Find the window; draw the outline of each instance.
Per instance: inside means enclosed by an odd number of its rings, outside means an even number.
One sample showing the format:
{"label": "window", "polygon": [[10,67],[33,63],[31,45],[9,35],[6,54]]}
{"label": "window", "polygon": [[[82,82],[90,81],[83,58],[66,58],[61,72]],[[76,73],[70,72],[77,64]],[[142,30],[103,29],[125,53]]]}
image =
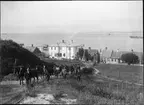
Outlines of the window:
{"label": "window", "polygon": [[71,50],[70,46],[69,49],[70,50]]}
{"label": "window", "polygon": [[62,55],[62,53],[60,53],[60,58]]}
{"label": "window", "polygon": [[48,48],[44,47],[43,48],[44,51],[48,51]]}
{"label": "window", "polygon": [[51,49],[52,51],[52,46]]}
{"label": "window", "polygon": [[63,55],[65,58],[65,53]]}

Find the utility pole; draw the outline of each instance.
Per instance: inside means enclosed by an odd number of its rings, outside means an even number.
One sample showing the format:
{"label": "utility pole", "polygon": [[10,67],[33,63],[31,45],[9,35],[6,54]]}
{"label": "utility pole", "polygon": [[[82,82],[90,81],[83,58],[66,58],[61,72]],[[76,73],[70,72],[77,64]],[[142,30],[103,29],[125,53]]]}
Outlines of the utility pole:
{"label": "utility pole", "polygon": [[83,60],[84,62],[85,58],[85,48],[84,50],[82,61]]}
{"label": "utility pole", "polygon": [[60,48],[59,43],[57,43],[58,47],[58,55],[57,55],[59,59],[60,55]]}

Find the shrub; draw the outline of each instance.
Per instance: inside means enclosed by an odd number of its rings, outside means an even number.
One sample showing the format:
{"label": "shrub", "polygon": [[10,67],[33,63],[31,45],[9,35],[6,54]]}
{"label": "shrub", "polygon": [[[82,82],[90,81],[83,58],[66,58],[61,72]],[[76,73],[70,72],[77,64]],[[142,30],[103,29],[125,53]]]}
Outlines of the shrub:
{"label": "shrub", "polygon": [[123,54],[121,57],[122,61],[126,62],[127,64],[128,62],[128,65],[136,63],[139,63],[139,59],[138,56],[132,53],[125,53],[127,54]]}
{"label": "shrub", "polygon": [[93,68],[83,68],[82,72],[84,73],[82,74],[93,74],[94,70]]}

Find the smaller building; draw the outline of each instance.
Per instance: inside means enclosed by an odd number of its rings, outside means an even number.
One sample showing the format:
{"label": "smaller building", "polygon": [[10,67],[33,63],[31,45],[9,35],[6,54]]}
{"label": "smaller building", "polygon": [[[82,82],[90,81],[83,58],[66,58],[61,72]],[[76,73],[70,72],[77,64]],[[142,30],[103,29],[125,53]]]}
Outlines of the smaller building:
{"label": "smaller building", "polygon": [[105,49],[104,50],[100,52],[100,56],[101,62],[105,63],[109,63],[114,64],[122,63],[121,57],[122,55],[127,53],[131,53],[131,52],[138,56],[139,60],[142,65],[143,61],[143,52],[136,52],[132,50],[133,51],[121,51],[117,50],[117,51],[112,50],[108,50],[107,48]]}
{"label": "smaller building", "polygon": [[117,63],[115,64],[119,63],[122,63],[121,56],[123,53],[124,52],[118,51],[112,51],[112,53],[110,59],[110,63]]}
{"label": "smaller building", "polygon": [[100,59],[100,54],[98,50],[96,49],[91,49],[91,47],[89,47],[88,52],[94,59],[92,60],[97,63],[98,63],[98,59]]}
{"label": "smaller building", "polygon": [[41,46],[37,46],[37,48],[41,51],[43,56],[45,57],[49,57],[49,51],[48,46],[49,45],[45,44]]}
{"label": "smaller building", "polygon": [[22,43],[18,44],[22,47],[24,47],[24,44]]}
{"label": "smaller building", "polygon": [[33,44],[30,46],[26,46],[25,48],[36,55],[42,54],[41,53],[41,52],[38,47],[33,46]]}
{"label": "smaller building", "polygon": [[108,50],[107,48],[103,50],[100,54],[100,58],[101,62],[106,63],[111,63],[111,58],[112,50]]}

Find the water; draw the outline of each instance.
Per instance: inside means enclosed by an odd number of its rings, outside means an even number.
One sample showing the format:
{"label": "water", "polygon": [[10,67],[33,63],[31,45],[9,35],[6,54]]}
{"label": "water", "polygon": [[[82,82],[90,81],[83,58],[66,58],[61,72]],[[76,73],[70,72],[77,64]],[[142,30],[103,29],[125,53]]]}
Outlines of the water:
{"label": "water", "polygon": [[134,51],[141,52],[143,51],[143,39],[133,39],[129,37],[130,35],[134,36],[135,35],[142,35],[135,33],[131,34],[125,33],[115,34],[103,33],[78,33],[74,35],[73,35],[69,33],[58,33],[54,32],[56,33],[32,33],[16,34],[12,34],[2,35],[2,39],[11,39],[19,43],[24,43],[25,45],[29,45],[33,44],[37,46],[40,46],[44,44],[49,44],[47,45],[55,44],[60,41],[64,39],[67,40],[74,40],[74,43],[81,44],[85,44],[86,49],[87,48],[89,47],[97,49],[104,49],[106,46],[109,49],[117,50],[118,49],[124,51],[122,50],[130,51],[132,48]]}

